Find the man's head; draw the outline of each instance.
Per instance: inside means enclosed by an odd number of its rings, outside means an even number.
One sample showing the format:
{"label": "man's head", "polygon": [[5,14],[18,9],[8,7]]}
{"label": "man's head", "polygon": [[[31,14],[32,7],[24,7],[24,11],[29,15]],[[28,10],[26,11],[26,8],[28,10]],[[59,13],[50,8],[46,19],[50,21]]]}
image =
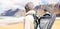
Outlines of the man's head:
{"label": "man's head", "polygon": [[44,12],[48,12],[45,8],[44,11]]}
{"label": "man's head", "polygon": [[51,8],[49,7],[45,7],[44,10],[44,12],[51,12]]}
{"label": "man's head", "polygon": [[34,6],[32,2],[28,2],[25,7],[27,13],[29,10],[33,10],[33,6]]}

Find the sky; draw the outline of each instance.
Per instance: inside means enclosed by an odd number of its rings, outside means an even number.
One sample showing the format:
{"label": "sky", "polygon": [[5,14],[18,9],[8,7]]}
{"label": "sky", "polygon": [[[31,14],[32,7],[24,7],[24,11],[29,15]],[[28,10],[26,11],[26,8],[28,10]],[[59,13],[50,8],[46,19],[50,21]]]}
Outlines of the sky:
{"label": "sky", "polygon": [[0,13],[1,13],[9,9],[11,9],[15,10],[17,8],[24,9],[24,6],[27,4],[25,3],[32,2],[36,5],[33,6],[39,5],[48,4],[46,3],[51,4],[59,2],[59,0],[0,0]]}

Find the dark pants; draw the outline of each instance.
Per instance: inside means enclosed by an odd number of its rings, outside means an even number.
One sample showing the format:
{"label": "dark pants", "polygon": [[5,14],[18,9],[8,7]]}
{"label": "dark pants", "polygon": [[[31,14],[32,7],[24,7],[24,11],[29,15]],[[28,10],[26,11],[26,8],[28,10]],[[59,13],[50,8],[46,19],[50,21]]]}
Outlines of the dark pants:
{"label": "dark pants", "polygon": [[40,28],[40,19],[37,20],[39,21],[35,21],[35,22],[34,26],[35,24],[34,29],[36,29],[38,28],[38,24]]}

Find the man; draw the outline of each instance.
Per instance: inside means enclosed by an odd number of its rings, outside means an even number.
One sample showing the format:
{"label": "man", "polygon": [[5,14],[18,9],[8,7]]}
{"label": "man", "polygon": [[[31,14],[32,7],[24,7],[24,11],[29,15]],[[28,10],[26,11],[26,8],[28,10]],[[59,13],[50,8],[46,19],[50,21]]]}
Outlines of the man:
{"label": "man", "polygon": [[34,29],[34,19],[33,14],[36,14],[36,11],[34,10],[33,9],[34,6],[32,2],[30,2],[26,4],[25,9],[26,9],[26,13],[25,16],[26,14],[25,21],[25,29]]}
{"label": "man", "polygon": [[50,16],[51,14],[51,8],[50,7],[45,7],[44,9],[44,13],[46,13],[42,16]]}
{"label": "man", "polygon": [[[48,24],[52,22],[50,22],[51,20],[50,19],[52,18],[51,8],[50,7],[45,7],[43,10],[44,10],[44,14],[40,17],[40,29],[47,29],[48,28]],[[47,21],[46,17],[49,18]],[[42,19],[43,18],[43,19]],[[53,20],[53,19],[52,19]],[[49,26],[50,26],[50,25]],[[50,28],[50,27],[49,27]]]}

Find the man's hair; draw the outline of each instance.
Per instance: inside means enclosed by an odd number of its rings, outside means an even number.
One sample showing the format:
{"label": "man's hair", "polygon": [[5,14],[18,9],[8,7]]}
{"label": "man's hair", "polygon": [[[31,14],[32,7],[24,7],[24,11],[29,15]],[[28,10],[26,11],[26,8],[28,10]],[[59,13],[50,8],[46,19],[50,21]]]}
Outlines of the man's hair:
{"label": "man's hair", "polygon": [[25,7],[26,11],[27,12],[31,10],[28,5],[30,4],[34,4],[32,2],[28,2]]}
{"label": "man's hair", "polygon": [[44,11],[47,11],[45,8]]}
{"label": "man's hair", "polygon": [[44,10],[45,11],[51,12],[51,8],[49,7],[45,7]]}
{"label": "man's hair", "polygon": [[27,5],[25,7],[27,13],[29,10],[30,10]]}

